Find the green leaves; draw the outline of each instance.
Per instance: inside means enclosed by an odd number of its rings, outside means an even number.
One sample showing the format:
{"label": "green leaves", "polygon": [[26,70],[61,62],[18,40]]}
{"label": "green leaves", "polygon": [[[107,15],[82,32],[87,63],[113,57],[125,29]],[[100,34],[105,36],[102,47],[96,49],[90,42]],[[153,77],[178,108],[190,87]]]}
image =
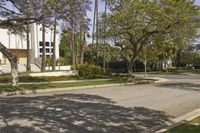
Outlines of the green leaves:
{"label": "green leaves", "polygon": [[122,53],[125,59],[134,61],[145,45],[147,45],[151,42],[155,46],[155,37],[162,37],[156,45],[164,46],[164,52],[167,54],[163,57],[167,58],[169,54],[173,53],[176,46],[174,45],[181,46],[174,40],[178,40],[175,38],[179,38],[179,40],[188,40],[193,34],[197,30],[197,26],[196,26],[200,16],[198,7],[191,2],[186,1],[164,0],[159,1],[137,0],[126,0],[122,1],[118,1],[112,8],[109,18],[109,31],[110,36],[116,40],[118,44],[123,44],[124,48]]}

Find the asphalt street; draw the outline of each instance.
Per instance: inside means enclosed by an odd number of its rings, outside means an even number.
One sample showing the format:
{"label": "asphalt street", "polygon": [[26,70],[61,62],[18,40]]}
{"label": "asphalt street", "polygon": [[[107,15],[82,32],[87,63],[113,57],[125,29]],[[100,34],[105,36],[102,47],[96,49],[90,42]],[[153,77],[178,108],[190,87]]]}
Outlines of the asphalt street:
{"label": "asphalt street", "polygon": [[151,77],[158,77],[167,79],[167,81],[162,83],[138,85],[110,87],[94,88],[55,93],[30,95],[9,97],[0,97],[0,133],[150,133],[167,126],[167,124],[171,123],[170,119],[181,116],[187,113],[200,108],[200,75],[190,74],[184,74],[182,75],[148,75]]}

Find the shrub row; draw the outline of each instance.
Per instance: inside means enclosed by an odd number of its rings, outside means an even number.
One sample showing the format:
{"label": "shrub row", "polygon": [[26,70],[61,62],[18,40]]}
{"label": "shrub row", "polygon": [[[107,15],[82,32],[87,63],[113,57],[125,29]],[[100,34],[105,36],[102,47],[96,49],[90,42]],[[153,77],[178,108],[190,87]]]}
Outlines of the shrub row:
{"label": "shrub row", "polygon": [[79,64],[71,67],[73,68],[71,69],[75,69],[78,70],[79,76],[84,77],[90,78],[94,78],[98,76],[104,75],[102,68],[100,66],[96,66],[92,64],[81,64],[81,65]]}

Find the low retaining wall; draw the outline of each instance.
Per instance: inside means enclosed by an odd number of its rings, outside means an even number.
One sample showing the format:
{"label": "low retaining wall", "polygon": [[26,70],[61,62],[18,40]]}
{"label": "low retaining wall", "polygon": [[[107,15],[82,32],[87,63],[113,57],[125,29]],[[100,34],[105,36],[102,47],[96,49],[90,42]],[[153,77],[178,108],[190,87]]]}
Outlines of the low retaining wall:
{"label": "low retaining wall", "polygon": [[31,73],[26,76],[37,77],[44,77],[53,76],[57,77],[62,76],[75,76],[79,74],[77,73],[79,72],[75,71],[69,70],[71,71],[66,71],[54,72],[50,72],[36,73]]}
{"label": "low retaining wall", "polygon": [[[66,71],[71,70],[71,66],[56,66],[55,69],[57,70]],[[51,65],[50,67],[47,67],[44,69],[48,70],[52,70],[52,69]]]}

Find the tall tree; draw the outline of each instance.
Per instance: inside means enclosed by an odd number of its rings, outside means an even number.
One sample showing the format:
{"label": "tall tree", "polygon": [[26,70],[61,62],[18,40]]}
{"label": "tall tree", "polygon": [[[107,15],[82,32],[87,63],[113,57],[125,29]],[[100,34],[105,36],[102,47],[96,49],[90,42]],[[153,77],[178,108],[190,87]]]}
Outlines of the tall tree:
{"label": "tall tree", "polygon": [[62,14],[61,11],[62,11],[61,7],[62,9],[62,4],[61,0],[50,0],[50,5],[52,9],[52,14],[53,12],[52,16],[53,22],[53,49],[52,64],[52,70],[55,71],[56,69],[56,41],[57,37],[56,39],[57,29],[57,23],[59,19]]}
{"label": "tall tree", "polygon": [[[29,1],[25,0],[15,0],[14,4],[13,2],[11,2],[15,5],[15,9],[16,7],[22,15],[23,14],[26,18],[30,18],[34,16],[34,8],[33,8],[35,3],[34,1],[28,0]],[[25,29],[24,27],[26,35],[27,47],[27,72],[30,72],[31,70],[31,65],[30,67],[31,62],[30,61],[31,57],[30,48],[30,38],[29,33],[30,35],[29,26],[29,20],[27,20],[25,25]]]}
{"label": "tall tree", "polygon": [[67,4],[62,4],[64,5],[63,10],[64,14],[62,16],[63,21],[64,19],[66,29],[68,29],[70,35],[69,38],[70,42],[72,63],[73,65],[78,64],[78,42],[75,40],[78,40],[79,37],[77,37],[78,34],[76,33],[80,32],[80,25],[83,18],[88,21],[87,15],[86,15],[88,10],[90,10],[90,0],[69,0]]}
{"label": "tall tree", "polygon": [[42,20],[42,61],[41,68],[41,72],[44,72],[46,67],[46,44],[45,33],[46,32],[45,28],[46,30],[45,26],[46,28],[45,21],[46,20]]}
{"label": "tall tree", "polygon": [[95,9],[96,19],[96,47],[97,45],[96,50],[96,58],[97,56],[96,60],[97,65],[98,64],[99,50],[99,9],[98,11],[99,5],[99,0],[95,0],[95,7],[96,11]]}
{"label": "tall tree", "polygon": [[[36,22],[40,21],[43,17],[44,16],[41,16],[37,15],[36,10],[31,11],[35,13],[34,16],[30,17],[28,17],[22,12],[20,11],[22,10],[21,8],[17,6],[17,2],[12,0],[8,0],[4,1],[5,0],[1,1],[0,2],[0,16],[4,19],[0,19],[0,27],[3,27],[8,29],[12,31],[14,31],[17,29],[23,29],[22,27],[28,23],[30,24]],[[7,57],[11,65],[11,74],[12,82],[11,82],[13,86],[19,85],[18,84],[18,74],[17,57],[14,55],[13,55],[11,51],[5,47],[5,44],[0,43],[0,52],[2,52],[5,57]],[[9,4],[14,7],[12,8],[7,7],[9,6],[5,6]]]}
{"label": "tall tree", "polygon": [[132,69],[137,58],[139,54],[142,50],[144,46],[148,44],[152,36],[161,35],[167,38],[176,31],[178,26],[182,23],[193,26],[195,25],[194,23],[199,17],[199,11],[197,7],[192,2],[188,1],[177,1],[171,0],[159,1],[133,0],[135,1],[129,0],[122,0],[124,1],[118,0],[111,8],[111,12],[109,18],[109,22],[110,27],[109,32],[113,38],[117,46],[121,47],[123,56],[127,63],[128,73],[129,80],[133,81],[132,74],[133,70]]}
{"label": "tall tree", "polygon": [[93,53],[97,54],[95,55],[96,57],[96,64],[98,60],[98,54],[99,44],[98,46],[99,40],[99,15],[98,17],[99,14],[98,7],[99,9],[98,4],[99,6],[99,1],[97,0],[95,0],[94,7],[93,15],[94,13],[93,22],[93,27],[92,40],[92,44],[93,46],[95,42],[96,39],[96,44],[97,44],[96,46],[95,44],[96,48],[94,46],[93,52]]}
{"label": "tall tree", "polygon": [[79,32],[80,36],[80,62],[78,63],[83,64],[84,62],[84,53],[85,49],[86,37],[87,29],[87,25],[86,21],[85,16],[83,16],[81,21],[80,22],[80,32],[79,30],[80,34]]}
{"label": "tall tree", "polygon": [[38,5],[37,5],[40,10],[39,11],[39,15],[40,13],[43,17],[42,21],[41,19],[42,31],[42,58],[41,71],[44,72],[46,67],[46,36],[45,38],[46,31],[46,27],[49,27],[51,24],[52,23],[50,18],[52,17],[52,9],[50,5],[51,5],[51,0],[42,0],[38,2]]}
{"label": "tall tree", "polygon": [[[104,44],[106,44],[106,34],[105,34],[107,30],[107,10],[108,0],[105,0],[105,4],[104,13]],[[105,74],[106,68],[106,61],[105,57],[106,53],[106,49],[104,47],[103,52],[103,69]]]}

